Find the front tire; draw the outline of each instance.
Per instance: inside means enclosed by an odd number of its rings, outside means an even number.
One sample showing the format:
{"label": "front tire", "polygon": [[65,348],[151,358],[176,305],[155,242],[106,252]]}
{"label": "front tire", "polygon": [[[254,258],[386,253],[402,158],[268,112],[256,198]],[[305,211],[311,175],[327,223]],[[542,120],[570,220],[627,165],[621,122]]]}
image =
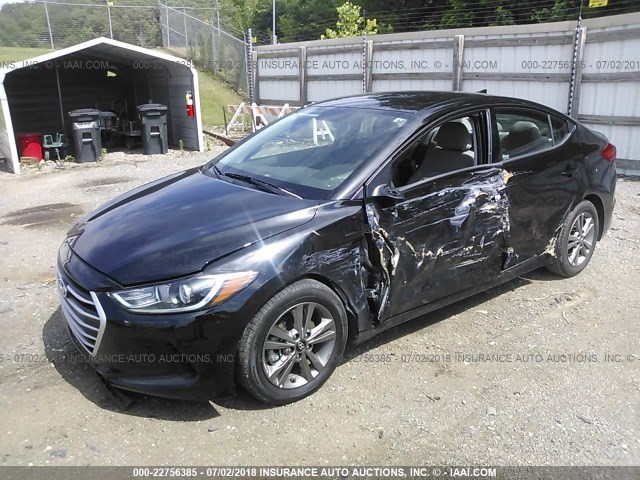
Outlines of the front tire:
{"label": "front tire", "polygon": [[585,200],[578,204],[565,220],[556,241],[555,255],[554,262],[547,268],[554,273],[566,277],[573,277],[585,269],[592,256],[596,246],[599,229],[599,219],[595,206],[590,202]]}
{"label": "front tire", "polygon": [[327,286],[315,280],[305,279],[289,286],[277,294],[264,305],[246,327],[239,344],[238,367],[238,380],[252,395],[263,402],[280,405],[297,401],[317,391],[334,371],[344,351],[347,337],[347,321],[345,309],[339,297]]}

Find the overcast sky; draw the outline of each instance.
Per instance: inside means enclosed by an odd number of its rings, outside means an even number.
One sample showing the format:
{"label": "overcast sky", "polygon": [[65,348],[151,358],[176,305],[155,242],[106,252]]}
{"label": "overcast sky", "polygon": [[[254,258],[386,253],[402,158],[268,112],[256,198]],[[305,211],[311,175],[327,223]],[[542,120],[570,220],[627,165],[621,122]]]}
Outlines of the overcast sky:
{"label": "overcast sky", "polygon": [[24,0],[0,0],[0,6],[5,4],[8,3],[16,3]]}

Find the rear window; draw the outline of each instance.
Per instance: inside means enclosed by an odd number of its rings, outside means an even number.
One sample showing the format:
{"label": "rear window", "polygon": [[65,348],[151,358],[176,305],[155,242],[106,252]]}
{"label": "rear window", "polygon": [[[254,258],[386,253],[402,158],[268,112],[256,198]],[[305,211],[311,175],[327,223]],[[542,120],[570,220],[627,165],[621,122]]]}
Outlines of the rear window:
{"label": "rear window", "polygon": [[550,148],[554,145],[554,140],[549,121],[549,116],[543,113],[516,110],[512,111],[504,109],[496,111],[495,115],[500,141],[501,157],[503,161],[522,156],[534,154]]}

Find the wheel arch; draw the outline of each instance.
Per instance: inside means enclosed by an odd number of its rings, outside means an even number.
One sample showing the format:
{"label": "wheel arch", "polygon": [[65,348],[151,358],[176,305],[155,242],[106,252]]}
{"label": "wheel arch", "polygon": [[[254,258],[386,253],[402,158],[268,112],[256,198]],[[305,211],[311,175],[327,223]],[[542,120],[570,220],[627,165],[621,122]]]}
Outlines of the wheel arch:
{"label": "wheel arch", "polygon": [[605,213],[604,204],[602,200],[598,195],[594,193],[590,193],[584,197],[584,200],[588,201],[593,204],[596,210],[598,217],[598,225],[599,229],[597,238],[599,242],[602,238],[604,229],[605,219]]}
{"label": "wheel arch", "polygon": [[285,279],[277,275],[270,281],[266,282],[261,289],[260,296],[260,300],[255,303],[254,308],[256,313],[260,310],[265,303],[291,285],[306,279],[310,280],[314,280],[324,285],[336,294],[340,300],[345,310],[347,318],[348,344],[358,335],[361,330],[358,316],[355,308],[348,294],[341,288],[339,284],[328,277],[316,272],[308,272],[298,276]]}
{"label": "wheel arch", "polygon": [[347,320],[347,343],[351,343],[359,331],[358,317],[352,304],[348,296],[338,284],[334,282],[329,278],[317,273],[310,273],[294,280],[291,284],[304,279],[309,279],[317,281],[323,284],[334,292],[340,299],[345,309]]}

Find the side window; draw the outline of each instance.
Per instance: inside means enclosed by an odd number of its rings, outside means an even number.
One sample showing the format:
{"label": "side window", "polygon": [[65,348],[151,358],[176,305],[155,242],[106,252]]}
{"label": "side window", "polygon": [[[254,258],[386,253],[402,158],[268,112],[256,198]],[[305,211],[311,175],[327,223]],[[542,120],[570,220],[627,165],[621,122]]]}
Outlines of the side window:
{"label": "side window", "polygon": [[543,151],[552,147],[554,143],[549,122],[549,116],[542,113],[514,111],[498,110],[495,114],[500,141],[501,155],[502,161],[507,160],[524,155],[527,155]]}
{"label": "side window", "polygon": [[478,135],[478,123],[475,116],[466,116],[448,121],[426,132],[408,148],[394,164],[392,171],[392,181],[395,187],[399,187],[418,182],[423,179],[477,165]]}
{"label": "side window", "polygon": [[567,121],[554,116],[550,116],[552,129],[553,140],[553,144],[556,145],[564,141],[568,136],[570,132],[570,127]]}

